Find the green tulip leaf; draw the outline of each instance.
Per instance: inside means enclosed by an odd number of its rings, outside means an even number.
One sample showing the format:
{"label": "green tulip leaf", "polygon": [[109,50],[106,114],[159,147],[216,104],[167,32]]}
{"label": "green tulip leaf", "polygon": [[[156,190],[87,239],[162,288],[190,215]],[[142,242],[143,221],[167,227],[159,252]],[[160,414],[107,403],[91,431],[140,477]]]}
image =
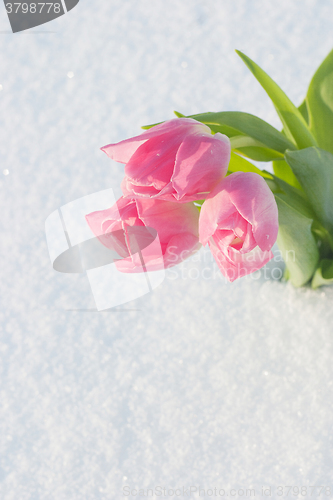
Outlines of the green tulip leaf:
{"label": "green tulip leaf", "polygon": [[[293,150],[297,149],[294,144],[290,141],[280,132],[272,126],[263,120],[253,115],[242,112],[218,112],[216,113],[211,112],[207,113],[187,116],[192,118],[210,127],[212,131],[222,133],[230,137],[237,135],[243,136],[247,136],[259,142],[265,147],[284,154],[287,149]],[[231,128],[232,135],[227,134]]]}
{"label": "green tulip leaf", "polygon": [[[240,112],[219,112],[217,113],[209,112],[207,113],[187,116],[207,125],[213,133],[221,133],[226,135],[231,139],[237,139],[238,145],[233,147],[240,154],[256,161],[262,161],[283,160],[286,149],[292,150],[296,149],[294,143],[288,140],[285,135],[263,120],[251,114]],[[146,130],[160,123],[148,125],[141,127]],[[184,117],[184,115],[175,110],[176,117]]]}
{"label": "green tulip leaf", "polygon": [[279,178],[285,181],[291,185],[301,190],[301,186],[299,182],[288,164],[283,160],[281,161],[282,160],[276,161],[277,160],[273,161],[273,170],[275,175]]}
{"label": "green tulip leaf", "polygon": [[286,152],[285,158],[301,185],[319,221],[333,234],[333,154],[319,148],[312,147],[303,150]]}
{"label": "green tulip leaf", "polygon": [[322,259],[329,258],[333,255],[333,235],[316,219],[313,223],[312,227],[312,231],[316,238],[319,246],[320,256]]}
{"label": "green tulip leaf", "polygon": [[237,152],[242,155],[253,160],[263,162],[268,162],[276,160],[278,162],[284,158],[283,154],[268,148],[252,146],[248,147],[240,147],[236,148]]}
{"label": "green tulip leaf", "polygon": [[315,273],[312,280],[311,286],[315,289],[323,285],[332,285],[333,283],[333,260],[327,259],[323,259],[320,263],[320,264]]}
{"label": "green tulip leaf", "polygon": [[[298,181],[296,177],[292,171],[290,167],[284,160],[280,161],[273,160],[273,170],[275,175],[289,183],[291,185],[301,190],[301,186]],[[308,124],[309,120],[307,106],[305,99],[298,108],[303,117]],[[284,134],[284,130],[282,130],[281,133]]]}
{"label": "green tulip leaf", "polygon": [[272,175],[265,171],[261,170],[254,165],[250,162],[245,159],[234,152],[232,150],[231,155],[231,157],[228,168],[228,173],[231,173],[239,171],[256,173],[261,176],[268,179],[272,179]]}
{"label": "green tulip leaf", "polygon": [[181,118],[186,116],[181,113],[177,111],[174,111],[174,114],[177,116],[175,117]]}
{"label": "green tulip leaf", "polygon": [[280,199],[284,201],[291,207],[302,215],[310,219],[315,220],[315,214],[309,202],[305,196],[304,192],[298,189],[274,175],[275,174],[270,174],[271,178],[275,184],[275,188],[273,192],[279,195]]}
{"label": "green tulip leaf", "polygon": [[245,156],[254,160],[267,162],[276,159],[280,160],[284,158],[283,153],[267,148],[261,143],[257,140],[245,135],[235,135],[230,137],[231,147],[243,156]]}
{"label": "green tulip leaf", "polygon": [[333,154],[333,142],[332,138],[333,122],[333,50],[332,50],[315,73],[310,84],[306,98],[309,115],[310,130],[316,138],[319,146]]}
{"label": "green tulip leaf", "polygon": [[264,89],[272,101],[282,122],[286,136],[292,141],[293,139],[299,148],[305,148],[317,145],[315,138],[310,131],[306,121],[302,115],[302,114],[290,100],[282,90],[271,78],[268,74],[264,71],[252,60],[240,51],[236,51],[248,67],[252,73]]}
{"label": "green tulip leaf", "polygon": [[304,100],[298,108],[298,109],[302,115],[307,124],[309,125],[309,117],[308,108],[306,100]]}
{"label": "green tulip leaf", "polygon": [[296,288],[304,285],[310,280],[316,269],[319,258],[319,253],[316,241],[311,229],[313,219],[307,217],[289,204],[288,199],[279,194],[275,194],[275,198],[278,206],[279,228],[277,242],[279,248],[281,252],[288,270],[288,275],[291,282]]}

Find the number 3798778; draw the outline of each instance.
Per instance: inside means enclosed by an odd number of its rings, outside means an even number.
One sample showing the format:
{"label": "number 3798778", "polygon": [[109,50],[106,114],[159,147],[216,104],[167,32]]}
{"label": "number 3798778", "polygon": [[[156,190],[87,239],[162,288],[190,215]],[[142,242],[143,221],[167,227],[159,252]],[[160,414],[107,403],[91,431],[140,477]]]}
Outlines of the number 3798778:
{"label": "number 3798778", "polygon": [[9,2],[5,4],[5,6],[8,14],[15,13],[21,13],[25,14],[28,13],[32,14],[37,13],[61,13],[61,4],[52,2],[46,3],[21,3],[15,2],[9,3]]}

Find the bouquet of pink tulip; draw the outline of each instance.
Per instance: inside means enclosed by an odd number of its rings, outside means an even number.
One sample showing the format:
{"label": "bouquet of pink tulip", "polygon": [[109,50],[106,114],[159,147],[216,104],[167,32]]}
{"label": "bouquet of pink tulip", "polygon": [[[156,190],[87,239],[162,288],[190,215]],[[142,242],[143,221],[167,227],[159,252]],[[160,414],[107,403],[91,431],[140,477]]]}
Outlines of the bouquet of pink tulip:
{"label": "bouquet of pink tulip", "polygon": [[[90,228],[105,246],[114,247],[113,233],[122,229],[125,235],[122,242],[125,258],[115,263],[121,272],[140,272],[170,267],[179,263],[207,243],[223,275],[231,281],[260,269],[273,257],[271,249],[276,241],[286,263],[285,277],[296,287],[311,282],[313,288],[333,282],[333,50],[316,72],[311,82],[304,102],[297,108],[277,85],[263,70],[244,54],[237,52],[270,97],[282,122],[283,130],[279,131],[258,117],[242,112],[227,112],[207,113],[185,117],[176,111],[177,118],[160,124],[143,127],[145,131],[141,135],[101,148],[110,158],[125,164],[125,175],[122,185],[123,195],[114,207],[85,216]],[[160,253],[153,244],[145,257],[145,266],[131,249],[126,235],[127,227],[144,226],[158,232]],[[249,159],[264,162],[273,162],[273,173],[257,168]]]}

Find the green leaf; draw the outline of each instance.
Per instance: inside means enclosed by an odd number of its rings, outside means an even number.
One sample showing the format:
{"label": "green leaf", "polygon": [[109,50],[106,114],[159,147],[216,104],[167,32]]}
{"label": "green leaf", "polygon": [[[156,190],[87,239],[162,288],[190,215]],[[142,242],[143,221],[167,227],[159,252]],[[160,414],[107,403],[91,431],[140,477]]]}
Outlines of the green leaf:
{"label": "green leaf", "polygon": [[274,194],[277,193],[282,200],[286,202],[289,206],[293,208],[301,214],[306,217],[313,220],[315,219],[315,214],[304,193],[276,176],[273,174],[271,174],[271,178],[272,178],[276,186],[278,186],[278,190],[273,190]]}
{"label": "green leaf", "polygon": [[237,53],[242,59],[267,93],[273,103],[282,122],[286,134],[289,139],[294,140],[299,148],[304,148],[317,145],[315,138],[311,133],[306,122],[301,113],[290,100],[282,90],[271,78],[267,73],[260,68],[257,64],[244,54],[241,52],[236,50]]}
{"label": "green leaf", "polygon": [[239,171],[248,172],[252,172],[256,173],[261,176],[268,179],[272,179],[272,177],[268,172],[260,170],[254,165],[232,151],[231,154],[231,158],[229,163],[228,172],[231,173]]}
{"label": "green leaf", "polygon": [[268,148],[252,146],[250,147],[239,147],[235,150],[241,155],[249,158],[256,161],[269,162],[274,160],[279,161],[284,157],[283,154]]}
{"label": "green leaf", "polygon": [[312,219],[305,216],[288,204],[288,202],[279,194],[275,194],[275,198],[278,206],[279,220],[279,229],[277,243],[286,264],[288,271],[289,278],[293,285],[299,287],[304,285],[309,281],[316,269],[319,258],[319,253],[316,241],[311,231]]}
{"label": "green leaf", "polygon": [[174,111],[174,114],[177,116],[175,117],[181,118],[186,116],[181,113],[177,111]]}
{"label": "green leaf", "polygon": [[312,231],[316,238],[319,246],[320,256],[322,259],[326,258],[330,258],[333,254],[333,237],[321,223],[316,219],[312,225]]}
{"label": "green leaf", "polygon": [[310,130],[316,138],[319,146],[320,147],[332,153],[333,153],[333,142],[332,138],[333,122],[333,49],[318,69],[313,77],[309,87],[306,99],[309,113]]}
{"label": "green leaf", "polygon": [[273,161],[273,170],[275,174],[278,178],[282,179],[291,185],[301,190],[301,186],[299,182],[288,164],[283,160],[282,161],[278,160],[280,161]]}
{"label": "green leaf", "polygon": [[[290,141],[280,132],[263,120],[251,114],[240,112],[221,112],[213,113],[212,112],[187,116],[209,126],[215,132],[219,132],[229,136],[241,135],[247,136],[258,141],[265,147],[284,154],[287,149],[294,150],[296,149],[295,145]],[[227,135],[231,127],[232,135]]]}
{"label": "green leaf", "polygon": [[304,119],[309,126],[309,117],[308,108],[306,100],[304,100],[298,108]]}
{"label": "green leaf", "polygon": [[333,260],[327,259],[323,259],[320,263],[320,264],[316,271],[312,280],[311,286],[315,289],[323,285],[332,285],[333,283]]}
{"label": "green leaf", "polygon": [[[219,132],[226,135],[230,138],[237,138],[238,143],[237,150],[241,155],[245,156],[257,161],[263,161],[282,160],[287,149],[294,150],[296,149],[295,145],[285,137],[285,135],[277,130],[265,121],[251,114],[240,112],[221,112],[215,113],[210,112],[202,114],[188,116],[188,118],[192,118],[207,125],[213,133]],[[146,130],[158,124],[142,126]],[[175,111],[176,116],[180,117],[184,117],[184,115]]]}
{"label": "green leaf", "polygon": [[286,152],[286,160],[300,183],[314,211],[320,222],[333,234],[333,154],[319,148],[312,148],[291,152]]}
{"label": "green leaf", "polygon": [[[284,180],[293,186],[299,189],[302,189],[296,177],[292,171],[289,165],[284,161],[273,161],[273,170],[276,176]],[[298,108],[304,119],[308,123],[309,119],[306,101],[304,100]],[[284,130],[281,130],[282,134],[284,134]]]}
{"label": "green leaf", "polygon": [[147,130],[153,127],[162,123],[164,122],[159,122],[157,123],[147,125],[141,126],[141,129],[146,130]]}
{"label": "green leaf", "polygon": [[246,156],[257,161],[264,161],[266,162],[271,161],[274,159],[283,159],[284,157],[283,153],[280,153],[274,150],[267,148],[259,141],[248,136],[244,135],[238,135],[230,137],[231,147],[237,151],[240,155]]}

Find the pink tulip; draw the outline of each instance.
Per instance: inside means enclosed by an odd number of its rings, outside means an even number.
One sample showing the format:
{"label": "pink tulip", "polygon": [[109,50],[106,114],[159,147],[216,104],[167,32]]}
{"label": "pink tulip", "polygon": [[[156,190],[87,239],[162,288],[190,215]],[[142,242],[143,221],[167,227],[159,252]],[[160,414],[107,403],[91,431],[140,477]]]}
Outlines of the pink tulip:
{"label": "pink tulip", "polygon": [[259,269],[269,261],[273,256],[271,249],[276,240],[278,231],[278,211],[274,197],[263,178],[257,174],[249,172],[235,172],[221,181],[210,194],[202,206],[199,222],[199,234],[200,242],[204,245],[208,244],[223,275],[230,281],[234,280]]}
{"label": "pink tulip", "polygon": [[[179,204],[153,199],[133,199],[122,197],[110,208],[105,210],[93,212],[86,216],[89,227],[103,245],[118,252],[122,259],[115,262],[119,271],[128,273],[133,272],[153,271],[174,266],[197,251],[201,247],[198,237],[198,226],[199,212],[193,203]],[[155,238],[157,232],[158,238]]]}
{"label": "pink tulip", "polygon": [[111,158],[125,164],[125,177],[122,184],[123,195],[133,197],[158,198],[163,200],[183,203],[200,199],[205,199],[207,195],[222,178],[226,175],[230,158],[230,141],[226,136],[219,133],[212,135],[209,127],[195,120],[187,118],[180,118],[165,122],[152,128],[133,138],[100,148]]}

